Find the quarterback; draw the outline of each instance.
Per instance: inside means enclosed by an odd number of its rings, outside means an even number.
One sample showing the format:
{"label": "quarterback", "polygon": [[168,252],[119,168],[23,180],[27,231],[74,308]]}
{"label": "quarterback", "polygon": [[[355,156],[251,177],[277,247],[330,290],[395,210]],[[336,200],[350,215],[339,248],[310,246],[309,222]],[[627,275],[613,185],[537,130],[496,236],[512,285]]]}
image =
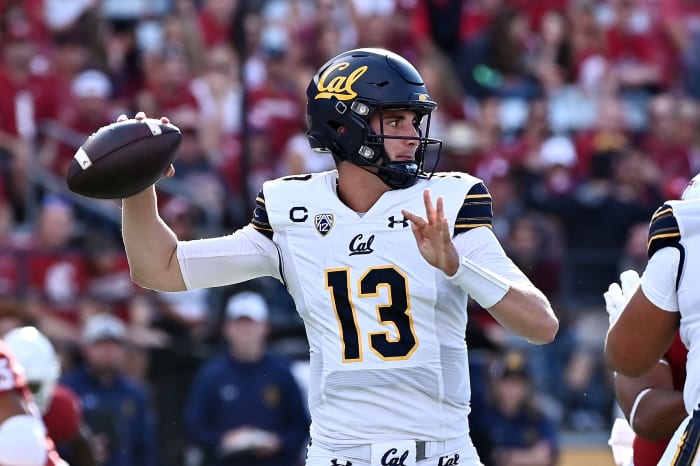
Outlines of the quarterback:
{"label": "quarterback", "polygon": [[693,369],[699,362],[698,344],[700,340],[700,294],[698,290],[698,255],[700,251],[700,175],[696,175],[685,190],[681,200],[668,201],[655,212],[649,227],[649,261],[638,286],[617,319],[611,326],[606,339],[605,355],[610,367],[621,374],[636,377],[646,373],[655,366],[657,362],[670,346],[677,332],[688,350],[686,366],[687,374],[683,390],[684,409],[689,414],[676,430],[658,465],[684,466],[700,464],[698,449],[700,442],[700,374]]}
{"label": "quarterback", "polygon": [[312,420],[306,466],[357,465],[481,465],[469,436],[468,423],[470,392],[465,335],[468,295],[492,313],[504,326],[534,343],[548,343],[554,338],[559,324],[547,299],[507,257],[492,232],[491,197],[482,181],[465,173],[434,173],[424,168],[426,150],[439,150],[442,142],[429,137],[430,114],[436,107],[416,69],[402,57],[383,49],[357,49],[335,56],[320,68],[307,88],[307,134],[312,148],[334,158],[337,170],[281,178],[263,183],[251,224],[228,236],[185,242],[179,241],[158,216],[154,188],[123,200],[123,237],[134,281],[144,287],[171,291],[226,285],[269,274],[284,283],[304,321],[310,348],[309,406]]}

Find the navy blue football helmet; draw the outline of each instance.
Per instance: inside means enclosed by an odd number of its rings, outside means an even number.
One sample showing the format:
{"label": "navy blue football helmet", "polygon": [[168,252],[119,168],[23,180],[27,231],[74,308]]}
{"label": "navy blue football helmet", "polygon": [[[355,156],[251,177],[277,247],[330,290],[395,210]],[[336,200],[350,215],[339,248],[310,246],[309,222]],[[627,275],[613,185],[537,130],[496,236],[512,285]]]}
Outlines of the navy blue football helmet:
{"label": "navy blue football helmet", "polygon": [[[431,112],[437,108],[437,104],[431,100],[422,78],[414,66],[401,56],[383,49],[364,48],[349,51],[332,58],[321,67],[307,88],[307,134],[312,150],[332,153],[337,160],[346,161],[364,167],[378,167],[377,176],[390,187],[399,189],[413,186],[418,178],[429,178],[435,167],[427,174],[423,168],[427,144],[436,145],[438,158],[443,142],[428,137]],[[385,136],[382,131],[378,134],[370,128],[369,122],[372,115],[386,109],[407,109],[416,113],[418,137]],[[384,139],[415,139],[418,143],[414,161],[390,162],[384,148]],[[421,125],[422,119],[427,116],[426,125]]]}

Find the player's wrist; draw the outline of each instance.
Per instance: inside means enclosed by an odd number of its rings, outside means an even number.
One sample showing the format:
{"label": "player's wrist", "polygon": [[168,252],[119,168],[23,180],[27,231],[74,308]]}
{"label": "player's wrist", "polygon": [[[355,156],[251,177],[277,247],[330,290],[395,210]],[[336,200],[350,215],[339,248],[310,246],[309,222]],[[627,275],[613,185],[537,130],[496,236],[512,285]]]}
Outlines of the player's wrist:
{"label": "player's wrist", "polygon": [[458,272],[460,265],[460,259],[459,255],[455,252],[453,257],[449,257],[446,261],[446,263],[441,269],[448,277],[452,277]]}
{"label": "player's wrist", "polygon": [[487,270],[462,255],[457,271],[452,276],[448,276],[448,280],[461,288],[465,291],[480,305],[486,309],[490,308],[502,300],[505,295],[510,289],[510,285],[506,279],[492,272]]}

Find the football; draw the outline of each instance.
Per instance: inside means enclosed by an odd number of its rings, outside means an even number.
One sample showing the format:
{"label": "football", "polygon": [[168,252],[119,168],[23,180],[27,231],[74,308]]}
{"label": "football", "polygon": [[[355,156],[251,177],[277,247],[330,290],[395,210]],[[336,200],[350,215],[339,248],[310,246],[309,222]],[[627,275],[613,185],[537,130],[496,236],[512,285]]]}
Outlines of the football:
{"label": "football", "polygon": [[66,176],[67,185],[72,192],[91,198],[106,199],[120,199],[137,194],[156,182],[165,172],[176,157],[181,138],[180,130],[170,123],[166,124],[157,119],[147,118],[141,120],[131,119],[117,122],[101,128],[90,136],[75,153]]}

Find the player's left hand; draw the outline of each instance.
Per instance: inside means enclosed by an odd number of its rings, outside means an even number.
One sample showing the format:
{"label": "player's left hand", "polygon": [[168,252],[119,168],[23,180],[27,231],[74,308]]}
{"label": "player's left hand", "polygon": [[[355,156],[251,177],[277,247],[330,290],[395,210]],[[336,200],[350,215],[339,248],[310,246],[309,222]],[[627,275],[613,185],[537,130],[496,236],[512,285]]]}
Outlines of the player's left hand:
{"label": "player's left hand", "polygon": [[609,324],[612,325],[617,319],[636,290],[640,282],[639,274],[633,270],[626,270],[620,274],[620,285],[616,282],[611,283],[607,291],[603,294],[605,301],[607,310],[609,317]]}
{"label": "player's left hand", "polygon": [[406,210],[402,210],[402,214],[411,222],[411,227],[419,249],[426,261],[450,276],[455,274],[459,266],[459,256],[452,240],[448,221],[444,214],[443,197],[438,197],[434,206],[431,202],[430,189],[426,189],[423,193],[426,212],[426,219]]}

